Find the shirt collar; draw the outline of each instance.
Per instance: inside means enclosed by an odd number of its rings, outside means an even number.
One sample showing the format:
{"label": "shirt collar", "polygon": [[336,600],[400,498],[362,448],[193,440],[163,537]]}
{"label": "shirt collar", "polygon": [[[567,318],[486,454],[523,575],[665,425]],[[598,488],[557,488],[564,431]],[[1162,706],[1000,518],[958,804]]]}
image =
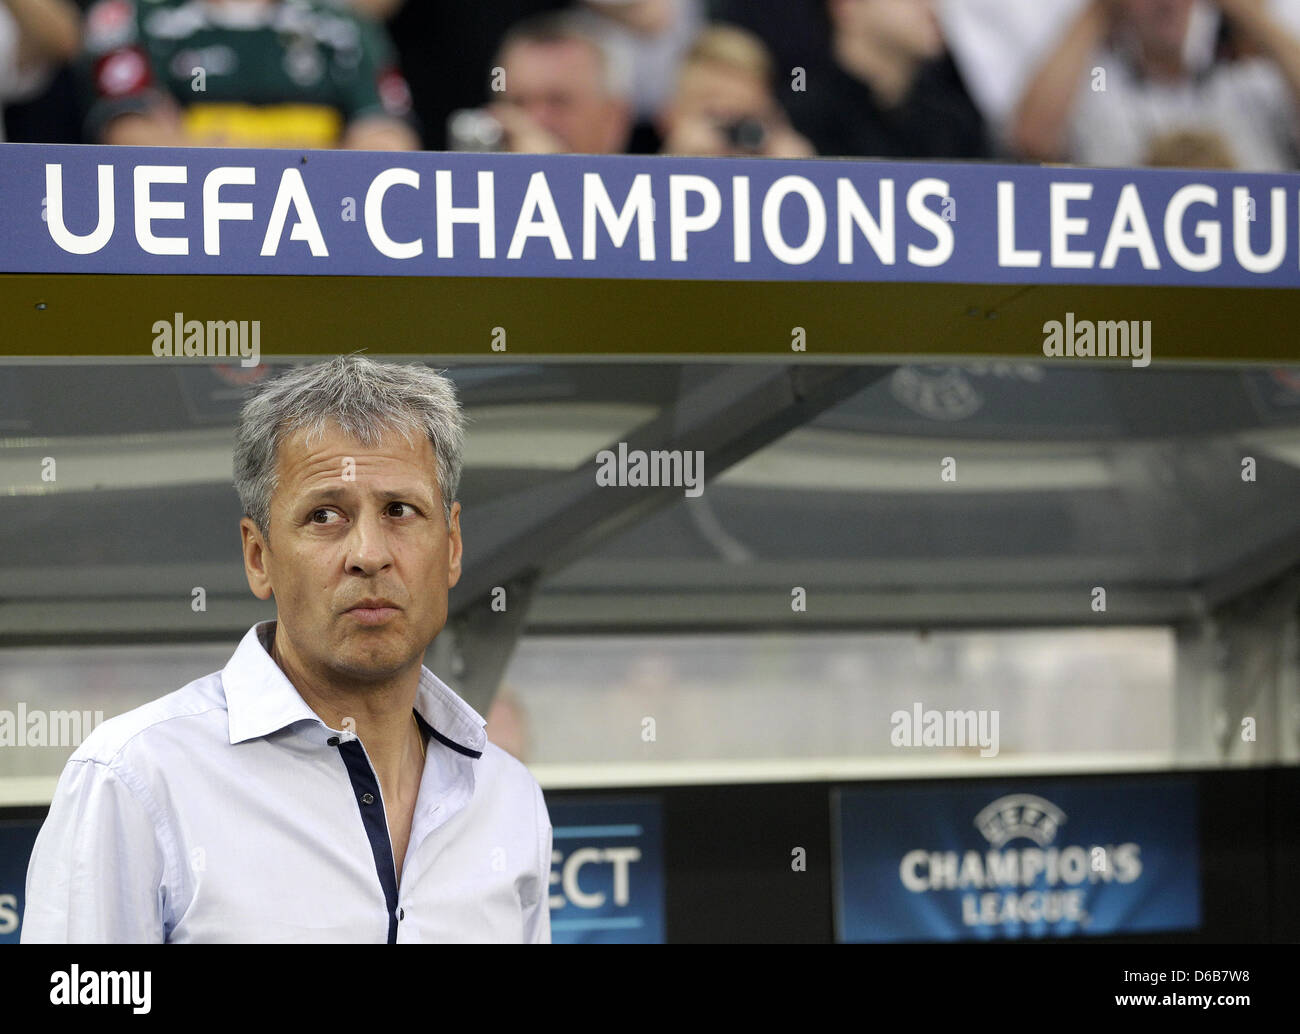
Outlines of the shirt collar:
{"label": "shirt collar", "polygon": [[[222,681],[226,697],[231,744],[265,736],[298,721],[307,720],[324,724],[317,714],[309,707],[269,653],[268,644],[276,622],[272,620],[256,624],[248,631],[222,672]],[[437,676],[422,666],[415,701],[415,710],[438,742],[471,758],[480,758],[486,741],[485,720]]]}

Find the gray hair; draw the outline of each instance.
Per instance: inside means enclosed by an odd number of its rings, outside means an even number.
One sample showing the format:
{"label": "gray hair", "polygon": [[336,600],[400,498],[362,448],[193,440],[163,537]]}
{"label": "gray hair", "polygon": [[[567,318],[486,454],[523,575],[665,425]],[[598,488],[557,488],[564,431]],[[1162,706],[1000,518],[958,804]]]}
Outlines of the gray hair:
{"label": "gray hair", "polygon": [[279,445],[295,431],[306,429],[308,445],[332,423],[367,447],[377,445],[385,431],[397,431],[410,443],[413,433],[423,433],[434,448],[437,467],[435,474],[448,524],[461,475],[465,418],[456,397],[453,381],[425,366],[383,364],[354,353],[290,370],[255,389],[242,408],[234,448],[234,484],[245,513],[269,541],[271,496],[278,482],[277,463]]}
{"label": "gray hair", "polygon": [[599,28],[608,21],[597,12],[574,8],[543,12],[529,16],[511,25],[502,36],[491,64],[495,67],[503,67],[505,53],[516,44],[553,44],[573,41],[586,45],[597,59],[602,86],[608,96],[623,100],[628,100],[632,92],[631,74],[608,33]]}

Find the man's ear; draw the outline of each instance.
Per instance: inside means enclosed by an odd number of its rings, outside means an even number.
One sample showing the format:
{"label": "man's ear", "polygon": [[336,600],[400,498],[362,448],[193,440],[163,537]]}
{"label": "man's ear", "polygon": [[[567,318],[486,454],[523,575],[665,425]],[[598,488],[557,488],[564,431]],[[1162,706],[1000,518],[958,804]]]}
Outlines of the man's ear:
{"label": "man's ear", "polygon": [[461,505],[458,501],[452,503],[451,512],[451,518],[448,531],[448,546],[449,552],[448,575],[448,588],[456,585],[461,574],[462,544],[459,521]]}
{"label": "man's ear", "polygon": [[250,589],[257,598],[264,600],[270,599],[273,593],[270,574],[266,565],[267,554],[269,549],[260,531],[249,517],[243,517],[240,522],[240,530],[245,571]]}

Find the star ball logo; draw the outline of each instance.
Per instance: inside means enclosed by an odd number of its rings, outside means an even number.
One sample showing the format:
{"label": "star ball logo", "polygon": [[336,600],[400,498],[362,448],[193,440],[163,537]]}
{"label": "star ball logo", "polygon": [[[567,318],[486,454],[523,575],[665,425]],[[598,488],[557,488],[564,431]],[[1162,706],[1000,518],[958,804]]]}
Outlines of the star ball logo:
{"label": "star ball logo", "polygon": [[1045,799],[1029,794],[1017,794],[995,800],[975,817],[975,825],[993,847],[1000,848],[1014,838],[1021,837],[1032,840],[1044,848],[1053,840],[1059,827],[1066,819],[1065,813]]}
{"label": "star ball logo", "polygon": [[[1087,888],[1099,884],[1129,884],[1139,878],[1143,870],[1138,843],[1052,846],[1068,818],[1064,811],[1048,800],[1031,794],[1012,794],[993,801],[975,816],[973,824],[987,842],[989,850],[939,851],[920,848],[906,852],[900,862],[899,877],[905,889],[917,894],[959,891],[963,925],[973,928],[1016,927],[1020,924],[1075,924],[1086,927],[1090,920],[1085,905]],[[1027,841],[1034,846],[1015,846],[1017,841]]]}

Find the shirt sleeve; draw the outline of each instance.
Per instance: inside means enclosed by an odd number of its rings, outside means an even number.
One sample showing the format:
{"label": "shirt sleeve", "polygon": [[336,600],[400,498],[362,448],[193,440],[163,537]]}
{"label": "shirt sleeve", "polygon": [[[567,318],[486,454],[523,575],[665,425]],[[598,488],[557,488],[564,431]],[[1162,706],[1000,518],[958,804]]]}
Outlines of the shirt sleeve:
{"label": "shirt sleeve", "polygon": [[37,837],[28,867],[23,925],[20,938],[21,943],[162,943],[165,939],[163,911],[165,863],[156,824],[126,776],[108,765],[86,759],[74,759],[64,768],[47,817]]}
{"label": "shirt sleeve", "polygon": [[537,868],[537,884],[538,890],[536,900],[524,909],[523,924],[524,943],[551,944],[550,905],[550,883],[553,830],[540,786],[533,780],[535,798],[539,853]]}

